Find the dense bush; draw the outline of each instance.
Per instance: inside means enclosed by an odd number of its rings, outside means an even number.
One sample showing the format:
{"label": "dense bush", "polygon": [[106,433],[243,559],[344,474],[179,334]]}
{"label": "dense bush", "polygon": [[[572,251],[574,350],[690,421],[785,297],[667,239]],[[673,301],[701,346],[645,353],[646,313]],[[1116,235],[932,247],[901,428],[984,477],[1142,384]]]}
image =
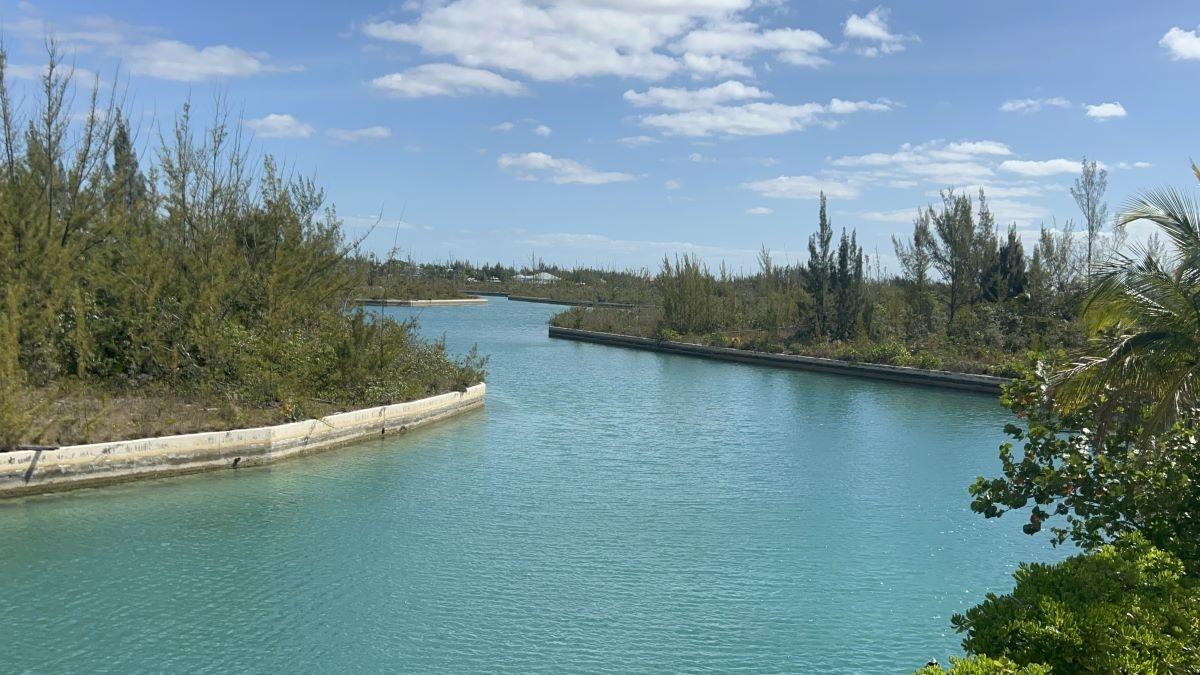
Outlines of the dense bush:
{"label": "dense bush", "polygon": [[1043,664],[1035,664],[1019,665],[1008,659],[996,659],[984,656],[978,656],[969,658],[950,657],[951,666],[947,670],[935,665],[929,665],[917,671],[915,675],[938,675],[942,673],[950,673],[954,675],[1051,675],[1052,671],[1050,667]]}
{"label": "dense bush", "polygon": [[1186,577],[1181,560],[1148,544],[1140,535],[1132,535],[1093,553],[1075,556],[1054,565],[1025,564],[1015,573],[1016,587],[1006,595],[989,594],[985,602],[952,619],[956,629],[967,634],[963,644],[968,653],[1008,659],[1017,664],[1046,664],[1056,673],[1103,673],[1200,672],[1200,592],[1194,579]]}
{"label": "dense bush", "polygon": [[349,260],[356,246],[343,240],[339,219],[310,179],[283,177],[269,157],[254,171],[241,146],[237,128],[220,116],[204,131],[194,129],[187,105],[160,143],[148,172],[141,170],[129,127],[115,103],[101,104],[95,88],[83,113],[69,108],[78,87],[51,47],[50,64],[38,87],[37,107],[27,120],[18,117],[3,77],[0,82],[0,442],[7,446],[31,438],[29,410],[53,391],[69,385],[108,396],[158,386],[197,400],[274,407],[284,419],[302,415],[320,406],[372,405],[462,386],[483,376],[481,360],[450,361],[439,346],[420,343],[410,325],[376,321],[347,309],[349,297],[364,281]]}

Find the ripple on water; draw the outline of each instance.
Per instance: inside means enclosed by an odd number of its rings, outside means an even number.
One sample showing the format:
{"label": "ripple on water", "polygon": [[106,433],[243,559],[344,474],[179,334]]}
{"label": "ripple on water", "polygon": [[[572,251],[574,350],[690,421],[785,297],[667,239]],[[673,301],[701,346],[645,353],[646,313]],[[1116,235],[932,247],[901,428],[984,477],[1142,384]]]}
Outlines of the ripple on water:
{"label": "ripple on water", "polygon": [[984,396],[707,361],[546,339],[545,321],[555,307],[494,301],[485,307],[396,310],[397,314],[419,314],[423,330],[462,351],[475,342],[491,357],[487,408],[450,423],[272,467],[111,487],[0,503],[0,582],[6,670],[232,670],[593,671],[902,672],[959,650],[948,617],[980,600],[987,591],[1008,589],[1015,561],[1056,557],[1043,540],[1024,537],[1012,522],[987,522],[969,512],[965,487],[977,474],[994,471],[1005,411]]}

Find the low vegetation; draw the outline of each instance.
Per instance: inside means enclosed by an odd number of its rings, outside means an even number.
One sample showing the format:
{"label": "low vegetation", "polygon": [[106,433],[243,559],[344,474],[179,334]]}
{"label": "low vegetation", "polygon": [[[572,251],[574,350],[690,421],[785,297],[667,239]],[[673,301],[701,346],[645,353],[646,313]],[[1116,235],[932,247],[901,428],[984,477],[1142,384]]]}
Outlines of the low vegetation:
{"label": "low vegetation", "polygon": [[[71,108],[76,92],[84,91],[51,45],[49,65],[37,88],[35,107],[23,118],[12,101],[0,51],[0,448],[93,440],[117,433],[229,427],[248,421],[290,420],[340,408],[382,404],[465,387],[483,377],[483,360],[473,355],[461,361],[448,357],[443,345],[419,340],[413,324],[372,318],[348,308],[353,292],[366,284],[360,265],[353,264],[354,242],[344,242],[337,216],[313,181],[284,175],[270,157],[252,163],[235,127],[219,115],[207,129],[196,129],[186,105],[142,167],[127,120],[114,97],[103,100],[96,84],[82,112]],[[166,410],[142,403],[149,399],[179,403]]]}

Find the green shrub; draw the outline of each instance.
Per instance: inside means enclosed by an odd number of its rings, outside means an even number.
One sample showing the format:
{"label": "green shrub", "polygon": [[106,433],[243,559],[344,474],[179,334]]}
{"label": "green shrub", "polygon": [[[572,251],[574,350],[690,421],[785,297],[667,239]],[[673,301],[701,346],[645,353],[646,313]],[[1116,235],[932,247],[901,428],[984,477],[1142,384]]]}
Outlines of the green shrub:
{"label": "green shrub", "polygon": [[1037,664],[1019,665],[1007,659],[1002,658],[996,659],[984,656],[967,658],[950,657],[951,667],[947,669],[931,665],[916,671],[916,675],[937,675],[943,673],[950,673],[954,675],[1051,675],[1052,671],[1050,667],[1044,664]]}
{"label": "green shrub", "polygon": [[1075,556],[1056,564],[1022,564],[1015,574],[1016,586],[1009,595],[989,594],[984,602],[951,620],[957,631],[966,633],[963,647],[970,654],[1009,659],[1018,664],[1047,664],[1057,673],[1135,673],[1200,672],[1200,595],[1195,580],[1187,577],[1181,560],[1148,544],[1140,535],[1132,535],[1092,553]]}

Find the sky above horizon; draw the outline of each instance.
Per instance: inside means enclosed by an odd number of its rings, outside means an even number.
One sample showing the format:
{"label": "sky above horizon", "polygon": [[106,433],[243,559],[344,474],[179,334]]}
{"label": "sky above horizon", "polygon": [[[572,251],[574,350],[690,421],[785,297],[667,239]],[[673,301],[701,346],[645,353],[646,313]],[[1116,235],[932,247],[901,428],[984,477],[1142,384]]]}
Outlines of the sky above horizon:
{"label": "sky above horizon", "polygon": [[910,232],[912,216],[943,188],[986,189],[996,218],[1032,240],[1040,226],[1080,219],[1068,189],[1086,155],[1109,169],[1109,206],[1115,211],[1138,190],[1168,184],[1195,190],[1189,167],[1200,72],[1200,2],[833,2],[807,3],[772,0],[431,0],[388,3],[209,2],[202,6],[135,0],[116,0],[81,9],[77,1],[0,4],[11,77],[28,87],[45,63],[44,35],[53,35],[82,76],[118,83],[145,153],[186,100],[201,119],[224,97],[251,136],[254,153],[270,154],[298,173],[317,177],[354,238],[374,227],[363,246],[382,255],[396,243],[402,256],[524,264],[535,257],[566,266],[654,267],[664,254],[695,252],[711,263],[749,271],[762,244],[783,261],[797,262],[816,223],[818,191],[826,192],[834,227],[856,228],[865,251],[893,269],[890,236]]}

